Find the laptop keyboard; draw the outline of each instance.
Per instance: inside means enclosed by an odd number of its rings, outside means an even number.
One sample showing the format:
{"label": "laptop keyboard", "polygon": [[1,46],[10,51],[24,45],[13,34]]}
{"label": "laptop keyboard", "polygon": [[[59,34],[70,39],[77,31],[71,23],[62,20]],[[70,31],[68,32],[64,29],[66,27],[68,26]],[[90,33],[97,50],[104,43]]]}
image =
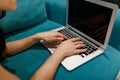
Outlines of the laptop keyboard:
{"label": "laptop keyboard", "polygon": [[[87,45],[83,48],[87,49],[87,51],[82,53],[80,53],[81,57],[83,57],[87,56],[97,50],[99,48],[94,47],[93,45],[82,39],[79,40],[85,43],[83,44]],[[64,29],[57,31],[61,33],[70,39],[71,38],[75,38],[80,37],[74,34],[71,33],[74,33],[66,28]]]}

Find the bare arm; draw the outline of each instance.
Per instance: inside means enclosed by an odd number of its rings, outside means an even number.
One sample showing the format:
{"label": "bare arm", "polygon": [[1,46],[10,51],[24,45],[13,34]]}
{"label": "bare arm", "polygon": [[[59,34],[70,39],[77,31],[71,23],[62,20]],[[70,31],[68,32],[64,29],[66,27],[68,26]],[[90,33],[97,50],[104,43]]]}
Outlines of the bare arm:
{"label": "bare arm", "polygon": [[39,41],[37,39],[35,36],[31,36],[23,39],[10,42],[6,43],[6,56],[10,56],[22,51],[32,46]]}
{"label": "bare arm", "polygon": [[57,41],[55,42],[63,40],[65,37],[61,34],[57,32],[53,31],[47,31],[49,32],[38,33],[32,36],[19,40],[6,43],[6,48],[7,46],[6,53],[5,57],[6,55],[6,57],[9,56],[13,55],[26,49],[32,46],[36,43],[40,41],[41,40],[45,40],[47,42],[52,42],[50,43]]}
{"label": "bare arm", "polygon": [[[52,78],[53,78],[58,66],[59,66],[59,64],[62,60],[63,59],[62,55],[58,55],[54,54],[50,56],[47,61],[43,64],[41,68],[37,70],[33,77],[32,76],[31,80],[52,80]],[[8,71],[0,65],[0,80],[20,80],[18,77]]]}
{"label": "bare arm", "polygon": [[[51,80],[53,79],[57,69],[60,63],[65,57],[80,53],[80,52],[84,52],[87,50],[80,48],[84,46],[85,46],[82,42],[78,42],[79,39],[78,38],[75,38],[65,41],[64,42],[60,44],[56,50],[53,55],[50,56],[47,60],[35,73],[31,78],[31,80]],[[0,80],[19,80],[19,78],[6,70],[0,65]]]}
{"label": "bare arm", "polygon": [[54,53],[54,54],[50,56],[46,62],[42,65],[43,66],[39,68],[32,77],[31,80],[53,80],[55,74],[60,63],[65,57],[80,53],[80,52],[84,52],[87,50],[85,49],[79,49],[84,46],[85,46],[82,42],[78,42],[79,39],[75,38],[76,39],[71,39],[66,41],[60,45]]}
{"label": "bare arm", "polygon": [[[53,78],[58,66],[59,66],[59,64],[62,60],[63,59],[62,55],[58,55],[55,54],[51,55],[48,59],[40,68],[41,69],[38,69],[31,79],[32,80],[52,80],[52,78]],[[0,80],[21,80],[19,78],[5,69],[0,65]]]}
{"label": "bare arm", "polygon": [[53,80],[53,78],[59,65],[63,58],[62,55],[57,55],[56,53],[52,55],[51,55],[45,63],[37,70],[31,79],[32,80]]}
{"label": "bare arm", "polygon": [[[4,58],[15,54],[24,50],[30,47],[41,40],[43,40],[47,42],[55,42],[60,41],[64,39],[66,39],[64,38],[66,37],[61,34],[57,32],[53,31],[49,31],[49,32],[38,33],[32,36],[19,40],[6,43],[6,50],[3,54],[3,56]],[[19,78],[5,69],[5,68],[0,65],[0,80],[19,80]]]}

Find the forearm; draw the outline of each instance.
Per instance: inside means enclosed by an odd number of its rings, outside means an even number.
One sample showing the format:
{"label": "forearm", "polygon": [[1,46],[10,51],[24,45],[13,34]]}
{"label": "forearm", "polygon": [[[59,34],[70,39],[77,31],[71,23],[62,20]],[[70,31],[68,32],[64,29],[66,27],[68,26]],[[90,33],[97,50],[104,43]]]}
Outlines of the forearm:
{"label": "forearm", "polygon": [[63,59],[63,56],[59,54],[59,55],[55,53],[54,54],[50,56],[46,62],[38,69],[32,77],[31,80],[53,80],[53,78],[60,63]]}
{"label": "forearm", "polygon": [[10,42],[6,43],[6,52],[7,50],[6,55],[6,56],[10,56],[22,51],[32,46],[36,43],[38,42],[38,40],[35,35],[33,36],[31,36],[23,39]]}

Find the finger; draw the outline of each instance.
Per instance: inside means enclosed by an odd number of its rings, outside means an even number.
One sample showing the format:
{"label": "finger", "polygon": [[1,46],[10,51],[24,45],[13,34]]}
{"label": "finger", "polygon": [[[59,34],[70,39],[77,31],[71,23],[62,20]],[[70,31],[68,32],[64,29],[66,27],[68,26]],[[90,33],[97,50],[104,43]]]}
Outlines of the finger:
{"label": "finger", "polygon": [[79,41],[73,43],[76,45],[79,44],[83,44],[85,42]]}
{"label": "finger", "polygon": [[86,44],[79,44],[75,46],[77,47],[75,48],[79,49],[86,46],[84,45]]}
{"label": "finger", "polygon": [[88,50],[86,49],[78,49],[74,52],[78,54],[81,53],[86,52]]}
{"label": "finger", "polygon": [[63,37],[64,39],[68,39],[66,36],[56,31],[56,35],[57,33],[56,37]]}
{"label": "finger", "polygon": [[53,41],[63,41],[65,39],[62,37],[55,37],[54,36]]}
{"label": "finger", "polygon": [[79,38],[74,38],[70,39],[72,42],[79,41],[81,39]]}

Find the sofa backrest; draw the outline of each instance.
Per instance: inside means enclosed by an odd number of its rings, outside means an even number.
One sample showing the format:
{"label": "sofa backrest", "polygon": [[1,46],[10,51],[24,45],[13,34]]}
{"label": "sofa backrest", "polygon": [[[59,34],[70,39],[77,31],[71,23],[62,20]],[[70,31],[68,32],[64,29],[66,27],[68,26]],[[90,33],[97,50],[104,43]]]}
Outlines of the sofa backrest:
{"label": "sofa backrest", "polygon": [[4,18],[0,20],[0,25],[3,29],[5,33],[7,33],[23,28],[28,27],[35,24],[39,23],[45,20],[47,17],[45,5],[45,1],[43,0],[17,0],[17,10],[13,11],[7,11],[6,16]]}
{"label": "sofa backrest", "polygon": [[120,8],[117,12],[117,13],[114,25],[111,36],[109,43],[109,44],[115,48],[120,51]]}
{"label": "sofa backrest", "polygon": [[66,24],[66,12],[67,4],[67,0],[45,0],[46,2],[46,7],[48,15],[47,15],[49,19],[61,24],[64,25]]}

